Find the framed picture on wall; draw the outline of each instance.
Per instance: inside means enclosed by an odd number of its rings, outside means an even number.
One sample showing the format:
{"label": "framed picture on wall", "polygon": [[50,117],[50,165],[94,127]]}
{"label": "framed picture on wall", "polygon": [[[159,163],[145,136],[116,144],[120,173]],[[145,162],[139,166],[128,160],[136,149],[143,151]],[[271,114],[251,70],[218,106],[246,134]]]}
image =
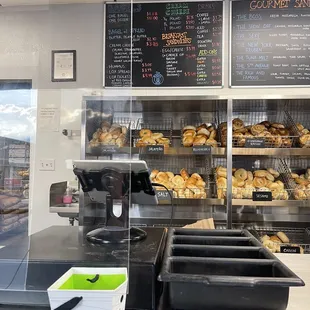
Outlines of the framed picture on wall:
{"label": "framed picture on wall", "polygon": [[52,51],[52,82],[72,82],[76,81],[76,50],[56,50]]}

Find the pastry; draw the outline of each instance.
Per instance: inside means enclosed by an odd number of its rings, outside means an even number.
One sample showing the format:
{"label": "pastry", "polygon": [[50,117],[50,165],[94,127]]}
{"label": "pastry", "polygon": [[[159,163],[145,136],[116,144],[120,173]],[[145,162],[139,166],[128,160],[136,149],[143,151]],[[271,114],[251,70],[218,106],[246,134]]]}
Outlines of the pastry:
{"label": "pastry", "polygon": [[300,143],[304,146],[307,145],[309,145],[310,143],[310,134],[306,134],[304,135],[299,138]]}
{"label": "pastry", "polygon": [[156,140],[162,138],[163,138],[163,134],[161,133],[153,133],[151,136],[152,139]]}
{"label": "pastry", "polygon": [[267,128],[269,128],[271,125],[272,124],[268,121],[264,121],[260,123],[262,125],[266,127]]}
{"label": "pastry", "polygon": [[279,232],[278,231],[277,236],[283,243],[289,243],[290,241],[288,237],[287,237],[285,233],[281,232]]}
{"label": "pastry", "polygon": [[139,135],[141,138],[146,137],[151,137],[152,133],[151,130],[147,129],[141,129],[139,133]]}
{"label": "pastry", "polygon": [[266,178],[260,177],[254,177],[253,181],[253,185],[258,188],[261,188],[266,186],[267,182]]}
{"label": "pastry", "polygon": [[185,180],[189,179],[189,175],[187,171],[185,171],[187,170],[183,168],[180,172],[181,177]]}
{"label": "pastry", "polygon": [[205,144],[208,145],[210,145],[212,147],[217,147],[218,146],[218,142],[214,139],[211,138],[207,139],[207,140]]}
{"label": "pastry", "polygon": [[279,129],[283,129],[286,127],[281,123],[273,123],[270,125],[274,128]]}
{"label": "pastry", "polygon": [[272,182],[275,180],[274,176],[268,172],[266,174],[267,181],[268,180]]}
{"label": "pastry", "polygon": [[251,171],[247,171],[247,180],[252,181],[253,181],[254,177],[252,172]]}
{"label": "pastry", "polygon": [[274,235],[275,236],[271,236],[270,238],[270,242],[271,241],[275,243],[282,243],[282,242],[279,237]]}
{"label": "pastry", "polygon": [[276,178],[278,178],[279,177],[279,173],[274,169],[273,168],[269,168],[266,170]]}
{"label": "pastry", "polygon": [[177,188],[183,188],[183,186],[185,182],[183,178],[179,175],[176,175],[176,177],[175,175],[171,181],[175,186]]}
{"label": "pastry", "polygon": [[266,130],[267,130],[265,126],[263,125],[257,124],[251,127],[251,133],[255,136],[259,135],[262,132]]}
{"label": "pastry", "polygon": [[206,129],[204,128],[199,129],[201,130],[197,130],[197,134],[200,135],[204,135],[208,137],[210,136],[210,132]]}
{"label": "pastry", "polygon": [[235,177],[240,180],[245,181],[247,178],[247,171],[244,169],[238,169],[234,174]]}
{"label": "pastry", "polygon": [[194,139],[192,136],[186,136],[184,137],[183,137],[182,141],[184,146],[187,147],[189,147],[193,145]]}
{"label": "pastry", "polygon": [[258,170],[254,171],[254,176],[257,177],[266,177],[266,176],[268,172],[265,170]]}
{"label": "pastry", "polygon": [[158,182],[169,181],[169,179],[168,175],[164,172],[160,172],[156,175],[156,179]]}
{"label": "pastry", "polygon": [[[198,180],[202,180],[202,177],[197,173],[193,173],[191,176],[191,178],[193,178],[197,180],[198,182]],[[181,174],[182,176],[182,172],[181,170]]]}
{"label": "pastry", "polygon": [[170,140],[167,138],[161,137],[163,138],[160,138],[156,140],[158,144],[169,145],[170,144]]}
{"label": "pastry", "polygon": [[227,169],[221,166],[219,166],[216,170],[217,177],[218,176],[225,177],[226,179],[227,175]]}
{"label": "pastry", "polygon": [[207,129],[208,128],[207,124],[204,123],[204,124],[199,125],[196,129],[196,131],[199,131],[201,129]]}
{"label": "pastry", "polygon": [[237,118],[232,121],[232,125],[234,130],[239,129],[244,127],[244,124],[242,120],[238,118]]}
{"label": "pastry", "polygon": [[196,130],[187,130],[183,133],[183,137],[188,136],[190,136],[195,137],[196,135]]}
{"label": "pastry", "polygon": [[155,140],[150,137],[152,136],[145,136],[142,138],[142,142],[149,145],[156,145],[156,141]]}
{"label": "pastry", "polygon": [[205,144],[207,140],[204,136],[198,137],[197,135],[194,139],[193,145],[205,145]]}
{"label": "pastry", "polygon": [[296,126],[299,132],[300,131],[301,132],[304,128],[304,126],[302,124],[298,123],[296,123]]}
{"label": "pastry", "polygon": [[206,185],[206,183],[201,179],[200,181],[199,179],[195,185],[198,187],[202,187],[203,189]]}
{"label": "pastry", "polygon": [[155,169],[154,171],[153,169],[150,175],[151,180],[152,179],[155,179],[159,172],[159,171]]}
{"label": "pastry", "polygon": [[211,139],[215,140],[217,133],[217,131],[216,130],[212,130],[210,133],[209,139]]}
{"label": "pastry", "polygon": [[192,126],[186,126],[183,128],[183,132],[187,130],[192,130],[196,131],[196,127]]}
{"label": "pastry", "polygon": [[171,181],[174,177],[175,176],[174,173],[173,173],[169,171],[167,172],[166,173],[168,177],[169,181]]}

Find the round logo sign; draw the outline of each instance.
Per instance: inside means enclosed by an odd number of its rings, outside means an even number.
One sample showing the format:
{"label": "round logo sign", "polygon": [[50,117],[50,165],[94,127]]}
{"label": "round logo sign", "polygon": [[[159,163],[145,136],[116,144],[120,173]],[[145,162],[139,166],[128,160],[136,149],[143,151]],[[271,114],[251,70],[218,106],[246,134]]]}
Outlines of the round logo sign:
{"label": "round logo sign", "polygon": [[164,81],[164,79],[163,75],[159,72],[158,71],[153,75],[152,80],[153,84],[157,86],[161,85]]}

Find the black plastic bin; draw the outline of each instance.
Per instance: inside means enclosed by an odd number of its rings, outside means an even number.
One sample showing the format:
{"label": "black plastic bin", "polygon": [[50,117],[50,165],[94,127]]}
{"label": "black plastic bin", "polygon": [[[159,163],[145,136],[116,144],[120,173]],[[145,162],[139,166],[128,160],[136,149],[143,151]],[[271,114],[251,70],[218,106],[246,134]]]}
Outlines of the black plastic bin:
{"label": "black plastic bin", "polygon": [[174,309],[191,310],[266,310],[283,310],[287,308],[290,286],[303,286],[304,282],[291,271],[271,253],[267,250],[246,230],[212,230],[170,229],[168,236],[164,259],[159,280],[167,283],[170,307]]}

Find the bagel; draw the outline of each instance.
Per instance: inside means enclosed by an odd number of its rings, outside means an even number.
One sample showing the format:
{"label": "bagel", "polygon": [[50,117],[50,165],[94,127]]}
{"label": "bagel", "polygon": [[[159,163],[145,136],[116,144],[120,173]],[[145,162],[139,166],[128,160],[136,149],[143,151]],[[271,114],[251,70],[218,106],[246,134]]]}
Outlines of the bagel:
{"label": "bagel", "polygon": [[198,182],[198,180],[202,180],[202,177],[197,173],[193,173],[191,176],[191,178],[193,178],[197,180]]}
{"label": "bagel", "polygon": [[168,182],[169,180],[169,176],[164,172],[159,172],[156,176],[156,181],[161,182]]}
{"label": "bagel", "polygon": [[196,130],[185,130],[187,131],[183,132],[183,137],[188,136],[190,136],[195,137],[196,135]]}
{"label": "bagel", "polygon": [[221,177],[217,179],[217,187],[219,188],[226,189],[227,187],[227,182],[226,178],[222,177]]}
{"label": "bagel", "polygon": [[185,180],[189,179],[189,175],[187,171],[185,170],[187,169],[182,168],[184,169],[181,169],[180,173],[181,177]]}
{"label": "bagel", "polygon": [[266,130],[267,130],[265,126],[260,124],[257,124],[251,127],[251,133],[255,136],[259,135],[262,132]]}
{"label": "bagel", "polygon": [[235,170],[234,176],[239,180],[244,181],[247,179],[247,175],[248,175],[246,170],[242,168],[240,170],[239,168],[236,172]]}
{"label": "bagel", "polygon": [[183,137],[182,141],[184,146],[187,147],[189,147],[193,145],[194,139],[192,136],[186,136],[184,137]]}
{"label": "bagel", "polygon": [[198,132],[197,130],[197,134],[200,135],[204,135],[208,137],[210,136],[210,132],[206,129],[205,128],[201,128]]}
{"label": "bagel", "polygon": [[266,170],[276,178],[278,178],[280,174],[279,173],[279,172],[272,168],[269,168]]}
{"label": "bagel", "polygon": [[141,138],[146,137],[151,137],[152,133],[151,130],[147,129],[141,129],[139,133],[139,135]]}
{"label": "bagel", "polygon": [[254,171],[254,176],[257,177],[266,177],[267,173],[267,171],[265,170],[258,170]]}
{"label": "bagel", "polygon": [[153,170],[152,171],[150,175],[151,180],[152,179],[155,179],[159,172],[159,170],[155,170],[157,169]]}
{"label": "bagel", "polygon": [[186,126],[183,128],[183,132],[189,130],[191,130],[196,131],[196,127],[192,126]]}
{"label": "bagel", "polygon": [[161,133],[153,133],[151,136],[152,139],[156,140],[162,138],[163,138],[163,134]]}
{"label": "bagel", "polygon": [[233,119],[232,123],[234,131],[235,130],[240,129],[244,127],[244,123],[241,119],[237,118],[235,119]]}
{"label": "bagel", "polygon": [[227,169],[221,166],[219,166],[216,170],[217,177],[218,176],[227,178]]}
{"label": "bagel", "polygon": [[247,180],[252,181],[253,181],[254,177],[252,172],[251,171],[247,171]]}
{"label": "bagel", "polygon": [[266,186],[267,182],[266,178],[262,177],[254,177],[253,181],[253,185],[257,188],[261,188]]}
{"label": "bagel", "polygon": [[185,182],[183,178],[179,175],[177,175],[173,177],[171,181],[175,186],[177,188],[183,188],[183,186]]}

